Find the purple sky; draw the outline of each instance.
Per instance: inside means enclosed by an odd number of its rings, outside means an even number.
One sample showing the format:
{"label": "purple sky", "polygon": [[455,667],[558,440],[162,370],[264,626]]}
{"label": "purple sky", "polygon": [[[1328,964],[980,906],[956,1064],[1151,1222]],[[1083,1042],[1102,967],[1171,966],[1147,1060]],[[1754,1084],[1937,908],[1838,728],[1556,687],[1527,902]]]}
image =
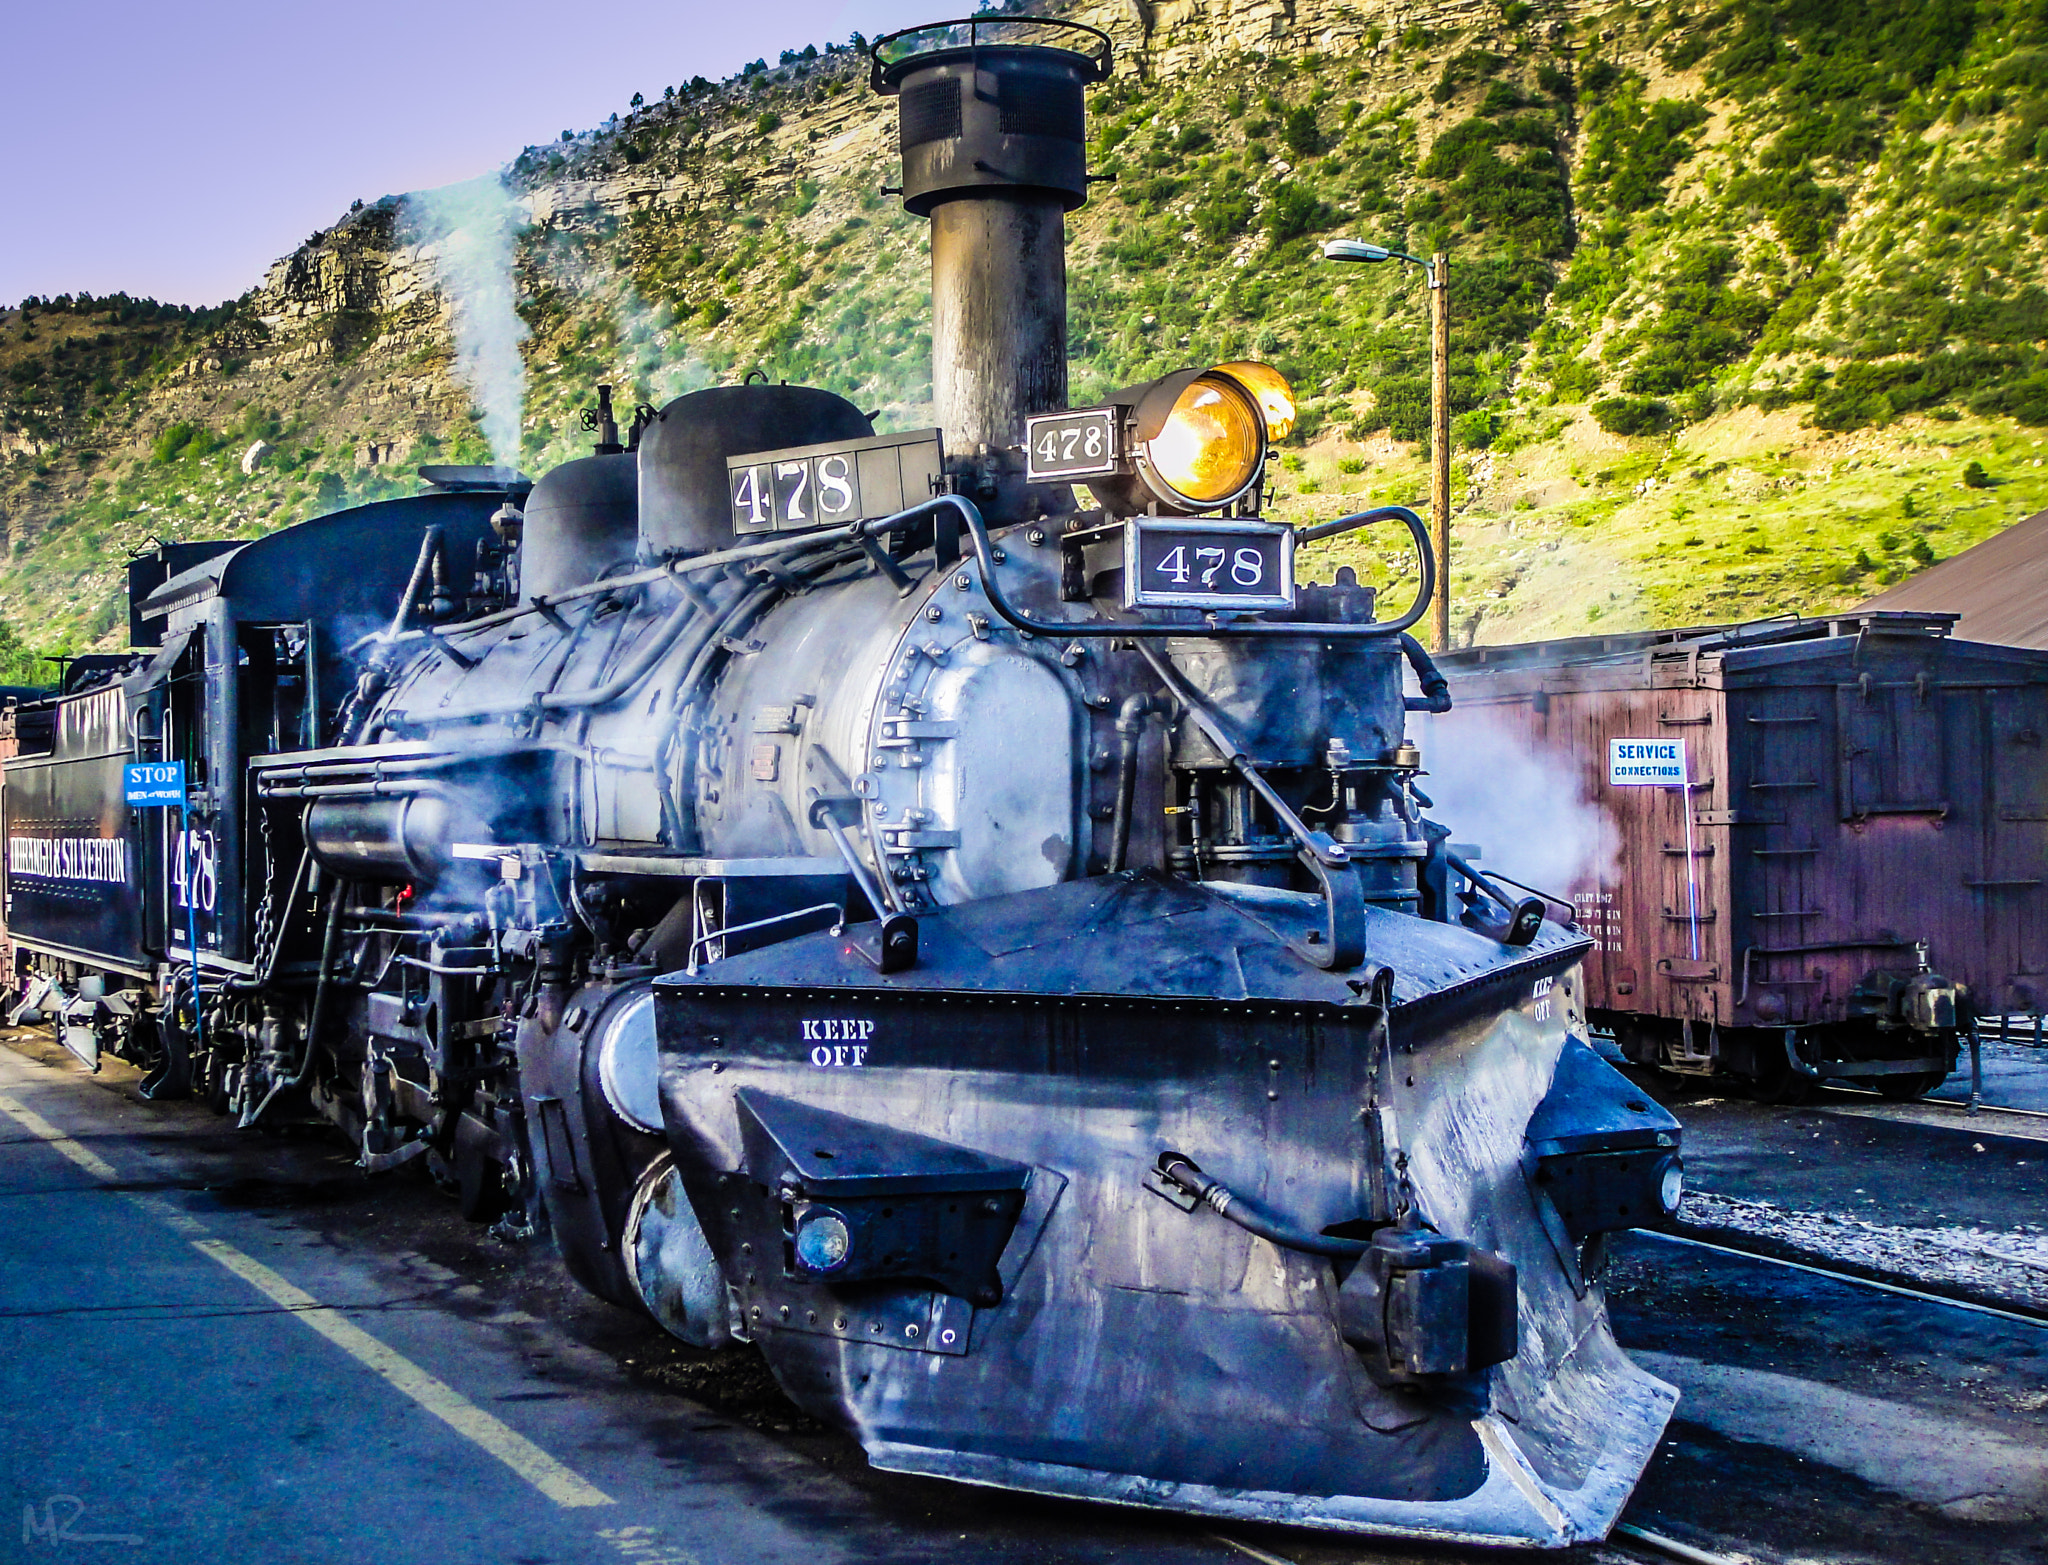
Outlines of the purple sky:
{"label": "purple sky", "polygon": [[113,0],[78,10],[51,4],[11,6],[2,36],[12,64],[0,103],[0,211],[0,306],[32,294],[116,291],[197,305],[219,303],[258,283],[267,265],[343,213],[350,202],[463,180],[508,162],[524,146],[597,125],[640,91],[651,98],[699,73],[717,81],[754,58],[948,17],[974,9],[958,0],[688,0],[656,6],[581,6],[524,0],[364,0],[345,6],[206,0],[185,6]]}

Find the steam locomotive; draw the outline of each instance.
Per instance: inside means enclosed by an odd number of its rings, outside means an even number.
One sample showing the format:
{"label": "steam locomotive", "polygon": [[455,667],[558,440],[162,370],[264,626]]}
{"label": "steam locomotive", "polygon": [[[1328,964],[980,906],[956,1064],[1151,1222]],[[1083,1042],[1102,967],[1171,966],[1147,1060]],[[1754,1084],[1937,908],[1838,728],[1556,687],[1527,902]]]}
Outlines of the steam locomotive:
{"label": "steam locomotive", "polygon": [[[601,392],[595,452],[527,482],[499,469],[423,469],[427,493],[320,517],[253,542],[165,546],[131,566],[133,654],[76,667],[65,693],[19,714],[28,752],[6,764],[7,918],[23,970],[19,1015],[48,1018],[82,1056],[136,1060],[154,1097],[196,1092],[244,1126],[321,1116],[377,1171],[421,1162],[480,1224],[551,1238],[581,1283],[700,1347],[752,1341],[794,1401],[858,1437],[876,1466],[1022,1490],[1358,1532],[1554,1547],[1606,1534],[1676,1401],[1614,1344],[1599,1283],[1604,1235],[1672,1212],[1682,1183],[1677,1127],[1588,1048],[1579,1003],[1585,937],[1457,854],[1430,809],[1404,712],[1450,700],[1411,626],[1435,569],[1420,520],[1395,506],[1300,531],[1262,517],[1267,451],[1295,417],[1285,378],[1257,363],[1198,365],[1076,409],[1066,391],[1064,218],[1085,200],[1084,90],[1109,70],[1109,38],[1073,23],[974,22],[891,35],[874,46],[873,86],[899,100],[905,207],[931,222],[936,429],[888,433],[829,391],[757,382],[692,392],[620,431]],[[1415,604],[1391,618],[1357,581],[1297,582],[1297,545],[1377,523],[1406,526],[1421,562]],[[123,776],[180,777],[177,810],[130,807]]]}

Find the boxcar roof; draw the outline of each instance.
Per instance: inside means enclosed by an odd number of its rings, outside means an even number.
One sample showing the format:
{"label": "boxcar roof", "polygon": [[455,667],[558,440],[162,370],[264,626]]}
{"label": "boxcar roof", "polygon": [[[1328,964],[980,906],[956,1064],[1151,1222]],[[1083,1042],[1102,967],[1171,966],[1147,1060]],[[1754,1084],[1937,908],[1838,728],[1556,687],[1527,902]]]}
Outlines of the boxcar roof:
{"label": "boxcar roof", "polygon": [[1791,615],[1739,624],[1701,626],[1464,649],[1436,657],[1447,674],[1475,676],[1524,670],[1641,666],[1647,661],[1678,660],[1769,647],[1816,644],[1868,635],[1946,637],[1956,616],[1939,613],[1857,611],[1812,619]]}
{"label": "boxcar roof", "polygon": [[1938,610],[1958,615],[1956,634],[1972,640],[2048,651],[2048,510],[2036,514],[1871,599],[1863,608],[1877,610]]}

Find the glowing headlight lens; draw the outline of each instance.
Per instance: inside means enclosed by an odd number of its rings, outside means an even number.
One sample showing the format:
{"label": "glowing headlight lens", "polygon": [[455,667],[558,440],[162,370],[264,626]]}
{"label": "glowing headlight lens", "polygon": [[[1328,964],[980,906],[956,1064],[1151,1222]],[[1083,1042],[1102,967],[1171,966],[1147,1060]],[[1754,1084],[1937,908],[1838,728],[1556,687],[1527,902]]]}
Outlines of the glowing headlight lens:
{"label": "glowing headlight lens", "polygon": [[1229,378],[1206,373],[1189,384],[1176,400],[1159,433],[1143,445],[1146,462],[1157,479],[1184,499],[1199,505],[1218,504],[1241,492],[1256,476],[1265,451],[1265,425],[1249,393]]}
{"label": "glowing headlight lens", "polygon": [[830,1272],[845,1264],[851,1247],[851,1234],[845,1219],[838,1213],[827,1208],[812,1208],[798,1217],[793,1238],[795,1258],[805,1270],[816,1273]]}
{"label": "glowing headlight lens", "polygon": [[1673,1215],[1678,1211],[1683,1191],[1683,1171],[1681,1161],[1674,1157],[1665,1164],[1661,1174],[1659,1196],[1665,1215]]}
{"label": "glowing headlight lens", "polygon": [[1217,366],[1217,372],[1230,376],[1246,388],[1257,401],[1264,420],[1269,441],[1280,441],[1293,431],[1297,416],[1297,403],[1292,387],[1280,373],[1269,365],[1252,361],[1239,361]]}

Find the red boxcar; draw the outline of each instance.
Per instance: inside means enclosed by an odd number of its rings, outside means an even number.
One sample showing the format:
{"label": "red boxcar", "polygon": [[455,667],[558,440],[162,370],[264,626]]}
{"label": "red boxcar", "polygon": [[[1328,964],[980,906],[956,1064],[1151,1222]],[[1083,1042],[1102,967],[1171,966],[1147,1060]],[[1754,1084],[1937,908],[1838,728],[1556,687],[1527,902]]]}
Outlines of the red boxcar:
{"label": "red boxcar", "polygon": [[1475,649],[1442,657],[1458,709],[1448,722],[1503,729],[1573,769],[1602,814],[1606,865],[1561,888],[1599,945],[1586,964],[1587,1006],[1633,1060],[1683,1072],[1733,1071],[1767,1094],[1796,1095],[1818,1078],[1855,1077],[1897,1097],[1928,1091],[1954,1067],[1958,1030],[1974,1014],[2041,1013],[2048,992],[2048,652],[1958,641],[1947,634],[1953,615],[1862,612],[1842,617]]}

